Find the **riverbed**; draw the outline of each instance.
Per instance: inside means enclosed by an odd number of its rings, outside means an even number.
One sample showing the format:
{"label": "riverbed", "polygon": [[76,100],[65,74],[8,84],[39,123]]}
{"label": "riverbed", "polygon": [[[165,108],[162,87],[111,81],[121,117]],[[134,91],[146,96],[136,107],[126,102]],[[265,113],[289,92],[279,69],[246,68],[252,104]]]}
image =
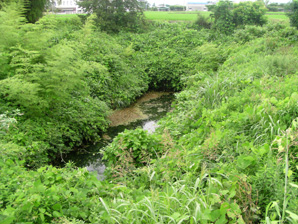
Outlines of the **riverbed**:
{"label": "riverbed", "polygon": [[140,127],[146,130],[150,133],[154,132],[158,126],[157,122],[163,117],[171,110],[171,104],[174,99],[174,94],[167,92],[157,92],[153,91],[145,94],[129,107],[113,111],[109,117],[110,125],[107,131],[103,136],[102,141],[95,145],[90,146],[84,149],[68,154],[64,161],[72,161],[76,166],[81,167],[85,167],[91,172],[97,172],[98,179],[102,179],[105,168],[104,164],[101,160],[101,156],[100,149],[110,143],[117,134],[122,132],[126,129],[134,129]]}

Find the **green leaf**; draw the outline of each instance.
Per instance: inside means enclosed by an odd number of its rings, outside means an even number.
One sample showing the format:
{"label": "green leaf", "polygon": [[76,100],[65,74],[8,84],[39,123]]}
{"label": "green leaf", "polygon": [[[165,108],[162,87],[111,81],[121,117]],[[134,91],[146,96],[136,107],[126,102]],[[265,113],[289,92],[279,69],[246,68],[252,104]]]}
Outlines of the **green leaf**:
{"label": "green leaf", "polygon": [[53,215],[54,217],[58,217],[57,218],[62,216],[59,212],[55,211],[54,210]]}
{"label": "green leaf", "polygon": [[229,203],[228,202],[224,202],[221,206],[220,209],[220,213],[221,215],[225,215],[227,212],[227,211],[230,207]]}
{"label": "green leaf", "polygon": [[216,221],[214,220],[217,220],[220,216],[221,212],[220,214],[220,209],[216,209],[218,210],[213,210],[211,213],[211,221],[214,222]]}
{"label": "green leaf", "polygon": [[13,217],[8,217],[4,219],[5,220],[0,221],[0,224],[9,224],[13,223],[13,222],[15,218]]}
{"label": "green leaf", "polygon": [[227,218],[226,220],[225,215],[221,215],[220,219],[215,222],[215,224],[223,224],[227,223]]}
{"label": "green leaf", "polygon": [[251,165],[255,163],[255,158],[251,156],[247,156],[241,155],[243,156],[239,156],[237,160],[237,164],[239,168],[244,169],[245,169]]}
{"label": "green leaf", "polygon": [[60,211],[62,207],[61,208],[61,204],[54,204],[56,205],[52,206],[53,209],[57,211]]}
{"label": "green leaf", "polygon": [[177,221],[181,215],[180,213],[176,212],[170,216],[172,217],[172,218]]}
{"label": "green leaf", "polygon": [[47,211],[43,208],[39,208],[39,210],[41,213],[45,213]]}
{"label": "green leaf", "polygon": [[39,214],[41,220],[43,223],[45,219],[44,214]]}
{"label": "green leaf", "polygon": [[290,216],[293,220],[298,221],[298,215],[291,212],[287,210],[286,211]]}
{"label": "green leaf", "polygon": [[298,185],[297,185],[293,183],[289,183],[289,185],[291,185],[293,187],[298,188]]}

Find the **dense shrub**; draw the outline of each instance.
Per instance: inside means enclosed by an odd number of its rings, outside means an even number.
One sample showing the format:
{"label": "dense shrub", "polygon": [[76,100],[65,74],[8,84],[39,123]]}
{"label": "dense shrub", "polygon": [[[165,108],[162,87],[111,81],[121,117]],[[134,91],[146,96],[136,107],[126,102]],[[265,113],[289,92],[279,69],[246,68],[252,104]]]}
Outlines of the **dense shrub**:
{"label": "dense shrub", "polygon": [[159,139],[154,135],[147,133],[147,131],[140,129],[136,129],[134,130],[126,130],[122,133],[115,137],[112,143],[103,150],[103,160],[105,160],[108,168],[113,174],[122,176],[129,175],[134,169],[145,166],[150,164],[151,160],[159,158],[163,154],[164,150],[162,145]]}
{"label": "dense shrub", "polygon": [[219,1],[216,5],[211,8],[212,13],[211,16],[214,20],[213,24],[213,28],[221,32],[228,34],[233,32],[235,28],[240,27],[247,25],[256,25],[263,26],[267,21],[265,17],[266,8],[262,3],[258,2],[242,2],[238,4],[234,4],[229,1]]}
{"label": "dense shrub", "polygon": [[206,29],[210,29],[212,24],[209,18],[201,14],[198,14],[198,17],[194,23],[194,24],[198,26],[199,29],[205,28]]}
{"label": "dense shrub", "polygon": [[[7,223],[161,223],[222,223],[297,222],[296,210],[298,201],[297,174],[297,119],[298,115],[297,72],[297,31],[282,24],[271,24],[261,27],[249,25],[242,27],[231,36],[205,29],[198,31],[181,24],[158,23],[153,25],[155,30],[143,34],[120,33],[116,36],[111,36],[97,30],[94,16],[88,18],[83,27],[76,18],[70,22],[58,22],[55,17],[45,17],[35,24],[25,24],[18,4],[10,4],[0,12],[0,30],[4,36],[0,40],[0,61],[1,65],[0,82],[0,223]],[[107,115],[109,109],[129,104],[149,88],[179,90],[172,111],[160,122],[158,131],[151,135],[140,129],[122,132],[104,150],[104,158],[108,167],[105,181],[99,181],[85,169],[78,169],[69,164],[62,168],[45,165],[56,160],[63,160],[64,154],[87,144],[99,141],[108,124]],[[229,21],[232,14],[227,11],[232,4],[221,3]],[[241,9],[250,9],[251,3],[247,3]],[[226,31],[230,29],[225,24],[219,23]]]}
{"label": "dense shrub", "polygon": [[156,27],[154,31],[138,35],[128,34],[119,35],[118,39],[129,48],[131,46],[137,56],[135,57],[143,60],[136,61],[143,67],[149,79],[149,88],[163,90],[181,90],[183,86],[182,76],[186,75],[187,76],[195,73],[195,65],[198,60],[198,54],[192,54],[192,49],[202,44],[207,37],[193,29],[187,29],[185,25],[175,24],[166,24],[155,24]]}
{"label": "dense shrub", "polygon": [[289,3],[288,4],[286,8],[287,8],[287,13],[286,13],[290,20],[291,27],[292,26],[293,26],[297,28],[298,28],[298,1],[294,0]]}
{"label": "dense shrub", "polygon": [[[252,195],[239,198],[239,205],[250,197],[260,205],[259,215],[255,210],[257,205],[247,201],[249,209],[245,215],[245,220],[253,220],[253,222],[265,215],[266,206],[273,200],[278,201],[276,205],[282,207],[285,180],[282,170],[286,164],[279,162],[285,158],[284,154],[278,153],[275,149],[274,142],[290,125],[297,116],[296,89],[296,71],[295,58],[293,54],[297,48],[292,46],[290,41],[282,43],[273,37],[270,38],[257,38],[245,45],[233,50],[218,71],[215,77],[205,72],[201,72],[189,78],[186,89],[177,96],[177,102],[173,114],[164,120],[163,127],[168,129],[174,139],[191,151],[192,155],[199,155],[212,167],[218,167],[217,163],[230,164],[225,167],[224,174],[236,175],[235,170],[247,176],[247,181],[251,188]],[[292,207],[297,201],[297,191],[294,187],[287,192],[293,198],[290,203]],[[294,182],[296,177],[292,174],[289,181]],[[293,169],[297,172],[294,164],[289,166]],[[285,31],[280,30],[277,36]],[[294,148],[292,154],[296,153]]]}
{"label": "dense shrub", "polygon": [[103,0],[99,2],[98,0],[89,1],[84,0],[77,3],[82,7],[85,12],[90,13],[94,13],[97,15],[96,22],[101,29],[105,31],[114,33],[122,30],[131,31],[139,31],[144,24],[144,19],[141,4],[136,0],[128,0],[124,1],[118,0]]}

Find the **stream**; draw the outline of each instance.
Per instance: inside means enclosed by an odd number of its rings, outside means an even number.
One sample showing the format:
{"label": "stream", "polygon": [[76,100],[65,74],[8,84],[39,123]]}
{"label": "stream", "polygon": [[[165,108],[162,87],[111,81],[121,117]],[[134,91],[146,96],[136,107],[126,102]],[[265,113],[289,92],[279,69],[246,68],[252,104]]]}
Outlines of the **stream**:
{"label": "stream", "polygon": [[103,173],[106,168],[101,160],[101,156],[100,149],[110,143],[115,136],[126,129],[134,129],[138,127],[142,127],[143,129],[148,131],[149,133],[153,133],[158,126],[157,123],[161,118],[165,116],[167,112],[171,110],[171,104],[174,99],[174,94],[166,92],[149,92],[145,94],[129,107],[123,109],[115,110],[109,117],[111,123],[107,131],[103,136],[103,140],[97,144],[88,147],[88,148],[68,154],[64,159],[67,163],[71,161],[78,167],[86,167],[88,171],[93,172],[97,172],[97,179],[104,179]]}

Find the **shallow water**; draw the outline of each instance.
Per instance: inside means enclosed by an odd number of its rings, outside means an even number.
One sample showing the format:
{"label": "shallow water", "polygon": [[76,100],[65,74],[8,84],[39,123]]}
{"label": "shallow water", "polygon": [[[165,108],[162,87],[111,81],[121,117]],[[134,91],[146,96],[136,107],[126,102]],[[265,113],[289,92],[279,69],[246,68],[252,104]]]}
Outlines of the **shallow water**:
{"label": "shallow water", "polygon": [[98,179],[103,179],[103,174],[105,167],[101,160],[100,149],[109,143],[118,133],[122,132],[126,129],[134,129],[138,127],[142,127],[143,129],[148,131],[149,133],[153,133],[158,126],[157,121],[163,117],[171,108],[171,104],[174,99],[174,95],[172,93],[160,92],[149,92],[144,95],[133,104],[130,107],[114,111],[109,117],[111,121],[110,126],[107,131],[103,136],[103,141],[95,145],[90,146],[83,150],[68,154],[64,161],[73,161],[77,167],[85,167],[91,172],[96,171]]}

